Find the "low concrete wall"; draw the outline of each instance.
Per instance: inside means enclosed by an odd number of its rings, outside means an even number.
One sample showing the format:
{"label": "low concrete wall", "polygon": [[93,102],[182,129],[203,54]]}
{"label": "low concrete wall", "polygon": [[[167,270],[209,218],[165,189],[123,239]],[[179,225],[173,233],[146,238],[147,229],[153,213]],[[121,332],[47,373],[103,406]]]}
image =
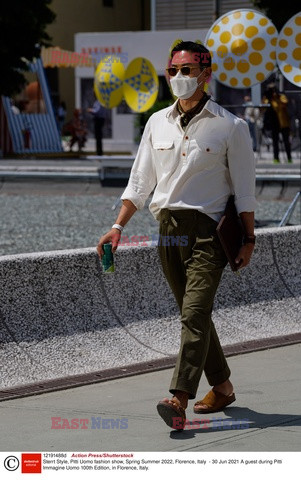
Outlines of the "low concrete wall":
{"label": "low concrete wall", "polygon": [[[84,373],[157,359],[176,354],[179,346],[180,326],[178,310],[172,294],[162,274],[156,247],[120,247],[115,256],[116,272],[112,274],[102,274],[95,248],[87,249],[16,255],[0,257],[0,321],[0,340],[1,388]],[[216,299],[213,317],[223,345],[233,344],[242,341],[300,332],[300,306],[301,284],[300,273],[301,241],[301,227],[287,227],[279,229],[266,229],[257,231],[258,239],[251,265],[236,276],[227,266]]]}

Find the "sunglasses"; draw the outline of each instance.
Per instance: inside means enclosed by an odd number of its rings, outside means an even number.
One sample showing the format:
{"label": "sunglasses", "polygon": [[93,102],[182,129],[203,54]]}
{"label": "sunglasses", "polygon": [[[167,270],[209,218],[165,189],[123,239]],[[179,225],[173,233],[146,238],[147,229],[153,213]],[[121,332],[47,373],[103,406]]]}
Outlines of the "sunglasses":
{"label": "sunglasses", "polygon": [[192,70],[200,68],[199,66],[196,67],[184,66],[179,68],[175,67],[172,67],[166,68],[166,70],[171,77],[176,76],[179,70],[180,70],[183,75],[188,75],[190,74]]}

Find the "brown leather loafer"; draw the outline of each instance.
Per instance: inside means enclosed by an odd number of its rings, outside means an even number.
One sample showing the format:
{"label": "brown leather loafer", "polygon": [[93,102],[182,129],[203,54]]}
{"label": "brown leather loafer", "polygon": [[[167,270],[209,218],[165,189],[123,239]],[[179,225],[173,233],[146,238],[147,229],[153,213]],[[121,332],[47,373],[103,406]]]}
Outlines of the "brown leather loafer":
{"label": "brown leather loafer", "polygon": [[194,406],[194,413],[203,414],[210,413],[214,413],[222,410],[229,405],[233,403],[236,399],[234,393],[227,396],[217,391],[212,390],[201,400],[196,402]]}
{"label": "brown leather loafer", "polygon": [[177,403],[170,400],[162,400],[157,405],[157,410],[159,414],[168,426],[176,430],[183,430],[185,426],[186,415],[183,407]]}

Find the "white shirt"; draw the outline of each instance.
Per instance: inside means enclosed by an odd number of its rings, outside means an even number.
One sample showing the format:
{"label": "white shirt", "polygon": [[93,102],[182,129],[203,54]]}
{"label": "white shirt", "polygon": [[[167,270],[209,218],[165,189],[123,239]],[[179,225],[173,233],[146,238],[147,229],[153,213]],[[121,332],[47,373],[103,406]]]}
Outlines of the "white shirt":
{"label": "white shirt", "polygon": [[219,221],[224,211],[227,200],[231,193],[235,193],[235,201],[238,213],[254,211],[256,206],[255,193],[255,160],[248,126],[245,121],[235,116],[210,99],[209,99],[201,112],[192,119],[184,131],[180,124],[180,117],[175,104],[153,114],[147,122],[131,172],[128,184],[121,198],[130,200],[138,209],[142,209],[148,196],[154,190],[153,197],[149,209],[157,220],[161,209],[196,209]]}

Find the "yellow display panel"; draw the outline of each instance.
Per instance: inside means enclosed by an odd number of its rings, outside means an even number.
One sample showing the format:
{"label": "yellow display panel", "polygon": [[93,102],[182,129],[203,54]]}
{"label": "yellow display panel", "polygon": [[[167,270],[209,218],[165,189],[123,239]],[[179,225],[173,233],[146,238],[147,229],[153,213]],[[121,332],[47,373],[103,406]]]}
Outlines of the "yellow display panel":
{"label": "yellow display panel", "polygon": [[94,88],[95,94],[99,102],[106,108],[113,108],[121,103],[123,96],[123,82],[125,74],[125,68],[119,57],[113,55],[109,55],[102,60],[97,67],[94,76]]}
{"label": "yellow display panel", "polygon": [[151,108],[155,102],[158,94],[159,83],[157,74],[151,62],[144,58],[140,57],[130,62],[126,70],[123,86],[123,91],[124,97],[127,103],[132,110],[139,113],[144,112]]}

